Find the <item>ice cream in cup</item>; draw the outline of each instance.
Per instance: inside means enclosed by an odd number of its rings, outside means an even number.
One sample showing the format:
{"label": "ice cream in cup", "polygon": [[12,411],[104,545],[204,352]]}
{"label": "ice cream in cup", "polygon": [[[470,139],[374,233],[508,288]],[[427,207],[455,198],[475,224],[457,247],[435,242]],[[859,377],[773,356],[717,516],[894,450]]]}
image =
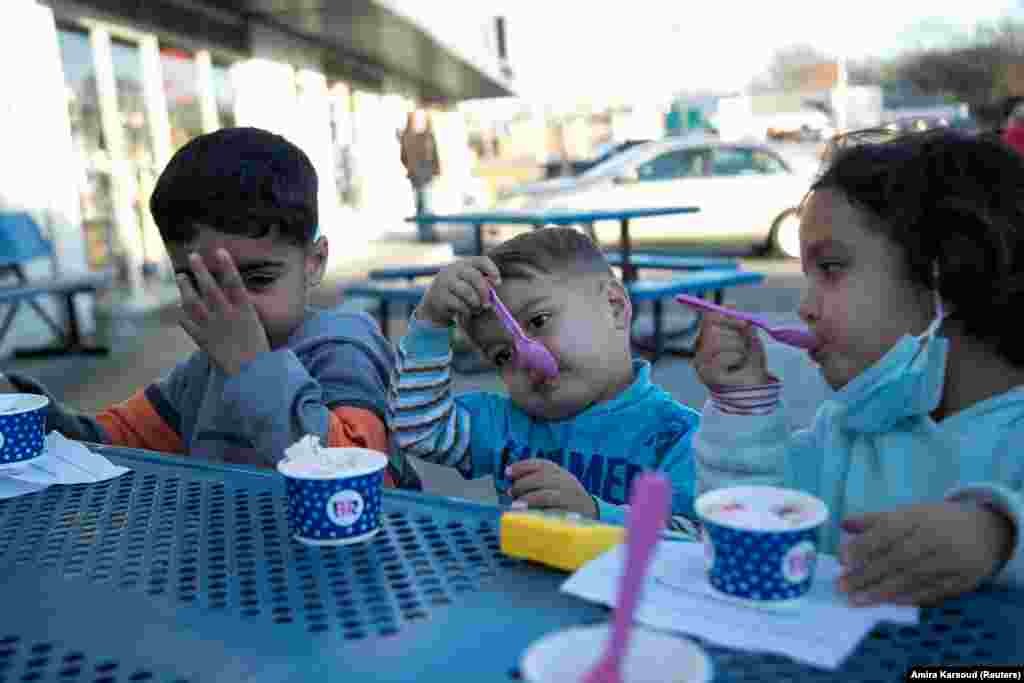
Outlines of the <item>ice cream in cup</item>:
{"label": "ice cream in cup", "polygon": [[387,464],[386,455],[373,450],[353,447],[339,448],[320,448],[314,437],[306,437],[286,451],[286,456],[276,467],[285,478],[288,521],[293,537],[306,545],[343,545],[361,542],[373,537],[380,529],[379,517],[384,470]]}
{"label": "ice cream in cup", "polygon": [[45,410],[50,400],[44,395],[17,393],[0,394],[0,469],[16,466],[41,456],[44,451]]}
{"label": "ice cream in cup", "polygon": [[701,520],[707,570],[711,591],[730,601],[763,608],[786,608],[798,605],[813,583],[819,540],[819,529],[828,517],[827,506],[817,497],[795,490],[765,486],[741,486],[713,490],[699,496],[695,503],[696,511]]}

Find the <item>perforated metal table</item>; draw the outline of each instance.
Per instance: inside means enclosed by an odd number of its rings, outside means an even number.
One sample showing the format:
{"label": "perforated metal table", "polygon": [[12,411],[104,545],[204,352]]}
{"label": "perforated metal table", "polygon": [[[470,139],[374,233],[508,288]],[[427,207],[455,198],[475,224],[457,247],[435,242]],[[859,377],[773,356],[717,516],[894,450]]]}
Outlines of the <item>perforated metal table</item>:
{"label": "perforated metal table", "polygon": [[[552,629],[606,620],[606,610],[557,592],[566,575],[500,554],[497,508],[403,492],[386,493],[382,532],[370,543],[342,548],[311,549],[289,539],[282,482],[275,472],[206,464],[139,451],[92,446],[133,471],[101,484],[52,487],[39,493],[0,502],[0,681],[52,681],[93,683],[215,681],[509,681],[517,678],[516,661],[529,643]],[[1008,592],[982,592],[926,612],[921,627],[881,626],[836,673],[809,668],[782,657],[735,652],[702,642],[714,661],[716,681],[894,681],[912,664],[1015,663],[1024,659],[1024,595]]]}

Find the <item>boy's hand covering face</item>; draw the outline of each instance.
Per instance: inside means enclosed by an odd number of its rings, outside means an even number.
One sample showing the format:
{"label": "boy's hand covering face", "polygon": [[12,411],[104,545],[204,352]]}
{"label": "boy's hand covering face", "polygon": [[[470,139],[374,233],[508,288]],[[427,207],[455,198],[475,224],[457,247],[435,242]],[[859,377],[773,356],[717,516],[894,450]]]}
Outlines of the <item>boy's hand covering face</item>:
{"label": "boy's hand covering face", "polygon": [[506,475],[513,483],[509,492],[518,504],[526,503],[529,508],[544,509],[557,509],[570,512],[575,512],[591,518],[596,518],[598,513],[595,501],[575,476],[555,463],[545,460],[533,458],[510,464],[506,470]]}
{"label": "boy's hand covering face", "polygon": [[242,365],[264,352],[271,351],[266,331],[250,299],[249,294],[234,261],[226,250],[220,249],[216,253],[222,275],[219,285],[199,254],[190,253],[189,264],[193,280],[183,273],[177,274],[177,282],[181,296],[184,315],[180,324],[202,350],[206,352],[225,374],[232,376],[238,373]]}
{"label": "boy's hand covering face", "polygon": [[929,606],[975,589],[1009,558],[1014,538],[1013,524],[997,512],[973,503],[946,502],[939,504],[916,505],[887,512],[869,514],[843,520],[842,527],[853,534],[839,551],[844,570],[837,587],[840,592],[847,593],[852,605],[867,606],[887,602],[899,604]]}

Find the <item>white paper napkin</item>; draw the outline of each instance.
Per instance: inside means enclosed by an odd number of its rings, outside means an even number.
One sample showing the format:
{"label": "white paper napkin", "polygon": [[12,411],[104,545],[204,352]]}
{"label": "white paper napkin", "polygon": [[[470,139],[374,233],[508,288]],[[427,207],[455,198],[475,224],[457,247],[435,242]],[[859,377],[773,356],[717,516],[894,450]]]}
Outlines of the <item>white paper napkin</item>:
{"label": "white paper napkin", "polygon": [[91,451],[81,443],[68,439],[59,433],[52,430],[45,438],[43,455],[25,463],[0,470],[0,499],[18,496],[42,490],[54,484],[70,484],[98,482],[116,477],[130,469],[115,465],[103,456]]}
{"label": "white paper napkin", "polygon": [[[746,607],[722,600],[711,593],[706,578],[703,547],[700,543],[662,541],[657,548],[635,619],[651,627],[700,637],[720,645],[743,650],[779,653],[822,668],[836,669],[878,622],[885,621],[912,624],[918,623],[919,610],[915,607],[883,606],[867,608],[851,608],[833,587],[841,568],[833,556],[819,555],[813,585],[801,605],[787,612]],[[624,546],[619,545],[583,566],[561,586],[562,591],[593,602],[614,606],[624,562]]]}

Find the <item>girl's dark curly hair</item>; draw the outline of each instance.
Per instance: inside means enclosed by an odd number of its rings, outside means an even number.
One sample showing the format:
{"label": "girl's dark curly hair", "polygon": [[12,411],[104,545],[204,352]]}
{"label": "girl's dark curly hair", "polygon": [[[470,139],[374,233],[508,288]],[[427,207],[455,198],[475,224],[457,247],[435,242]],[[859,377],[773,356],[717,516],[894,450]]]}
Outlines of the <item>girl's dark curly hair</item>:
{"label": "girl's dark curly hair", "polygon": [[951,310],[950,317],[960,322],[966,334],[988,343],[1013,364],[1024,367],[1024,336],[1011,321],[1024,311],[1024,158],[995,135],[975,135],[944,129],[883,139],[877,131],[865,131],[835,138],[827,155],[824,169],[810,189],[837,189],[855,206],[868,212],[875,220],[871,223],[902,248],[908,277],[915,284],[936,288]]}

